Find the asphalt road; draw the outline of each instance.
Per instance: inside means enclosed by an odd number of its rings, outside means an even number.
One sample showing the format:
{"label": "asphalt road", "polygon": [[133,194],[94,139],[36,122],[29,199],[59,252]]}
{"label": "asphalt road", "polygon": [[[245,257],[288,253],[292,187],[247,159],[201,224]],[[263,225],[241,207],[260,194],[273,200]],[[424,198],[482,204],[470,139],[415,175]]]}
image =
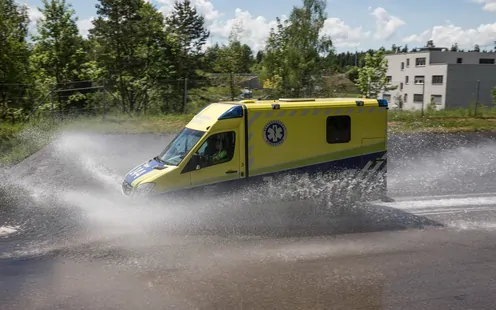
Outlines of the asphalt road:
{"label": "asphalt road", "polygon": [[389,145],[389,190],[397,202],[350,206],[331,205],[326,209],[302,209],[301,205],[275,205],[247,208],[225,199],[177,204],[165,201],[141,205],[127,201],[120,195],[119,188],[123,175],[136,164],[156,155],[171,138],[153,135],[93,135],[72,133],[65,136],[11,170],[2,172],[0,211],[0,309],[424,309],[493,309],[496,297],[496,143],[493,136],[392,136]]}

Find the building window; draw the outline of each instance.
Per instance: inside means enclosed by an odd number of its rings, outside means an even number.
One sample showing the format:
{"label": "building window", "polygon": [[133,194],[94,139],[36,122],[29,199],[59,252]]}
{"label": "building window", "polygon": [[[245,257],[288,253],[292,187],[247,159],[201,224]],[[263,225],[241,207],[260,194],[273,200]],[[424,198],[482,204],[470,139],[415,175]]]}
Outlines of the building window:
{"label": "building window", "polygon": [[405,76],[405,84],[408,85],[409,83],[409,76]]}
{"label": "building window", "polygon": [[423,94],[414,94],[413,99],[414,102],[417,103],[422,103],[423,101]]}
{"label": "building window", "polygon": [[401,62],[401,70],[404,70],[404,62]]}
{"label": "building window", "polygon": [[327,127],[326,138],[328,143],[331,144],[342,143],[346,143],[351,141],[351,120],[350,116],[346,115],[339,116],[334,116],[328,117],[326,123]]}
{"label": "building window", "polygon": [[479,59],[479,64],[495,64],[495,59],[488,59],[483,58]]}
{"label": "building window", "polygon": [[424,57],[420,58],[416,58],[416,66],[425,66],[426,64],[426,58]]}
{"label": "building window", "polygon": [[410,59],[406,59],[406,67],[409,67],[410,65]]}
{"label": "building window", "polygon": [[432,84],[443,84],[443,76],[441,75],[433,75],[432,78]]}
{"label": "building window", "polygon": [[404,94],[404,103],[407,103],[408,99],[408,95],[406,94]]}
{"label": "building window", "polygon": [[391,95],[389,94],[383,94],[383,99],[387,100],[389,103],[391,100]]}
{"label": "building window", "polygon": [[403,90],[403,83],[400,83],[400,90]]}
{"label": "building window", "polygon": [[392,76],[387,76],[387,83],[391,83],[392,79]]}
{"label": "building window", "polygon": [[442,95],[431,95],[431,102],[432,102],[437,105],[441,105],[442,103]]}
{"label": "building window", "polygon": [[415,76],[414,83],[417,84],[424,84],[424,76]]}
{"label": "building window", "polygon": [[457,62],[458,64],[462,64],[463,63],[463,59],[461,58],[457,58]]}

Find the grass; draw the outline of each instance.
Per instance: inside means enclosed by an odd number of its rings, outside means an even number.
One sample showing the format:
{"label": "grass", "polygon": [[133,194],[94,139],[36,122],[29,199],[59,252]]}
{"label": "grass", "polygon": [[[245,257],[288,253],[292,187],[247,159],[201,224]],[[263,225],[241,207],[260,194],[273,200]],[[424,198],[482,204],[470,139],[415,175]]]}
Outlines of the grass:
{"label": "grass", "polygon": [[474,109],[472,108],[432,111],[425,111],[423,117],[421,111],[410,111],[390,110],[389,117],[389,127],[391,132],[466,132],[489,131],[496,131],[496,108],[480,107],[477,112],[477,116],[474,115]]}
{"label": "grass", "polygon": [[[101,118],[81,118],[59,122],[55,125],[51,125],[49,121],[33,124],[22,125],[20,124],[14,125],[6,123],[0,123],[0,166],[4,165],[8,166],[16,163],[24,159],[49,143],[57,133],[69,131],[79,131],[105,133],[124,133],[128,134],[145,133],[167,134],[177,132],[192,118],[193,114],[176,115],[138,116],[134,117],[118,115],[108,116],[104,122]],[[437,132],[459,132],[496,131],[496,108],[480,108],[477,117],[473,116],[473,109],[466,109],[431,111],[427,111],[422,118],[421,111],[408,111],[390,110],[389,119],[390,133]]]}
{"label": "grass", "polygon": [[30,124],[24,126],[20,124],[13,125],[4,123],[0,123],[0,166],[7,166],[16,163],[34,153],[52,141],[53,134],[56,132],[56,126],[52,126],[48,123],[41,123],[36,125]]}

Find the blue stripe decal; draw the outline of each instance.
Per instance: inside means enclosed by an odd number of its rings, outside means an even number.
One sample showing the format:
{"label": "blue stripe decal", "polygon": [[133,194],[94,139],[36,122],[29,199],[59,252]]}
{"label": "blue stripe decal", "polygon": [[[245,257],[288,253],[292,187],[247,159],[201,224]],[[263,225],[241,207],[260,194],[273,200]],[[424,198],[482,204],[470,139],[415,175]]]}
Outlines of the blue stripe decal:
{"label": "blue stripe decal", "polygon": [[126,176],[125,181],[130,184],[143,175],[151,171],[156,167],[161,167],[165,166],[161,163],[153,159],[152,159],[147,162],[144,163],[130,171]]}
{"label": "blue stripe decal", "polygon": [[[221,192],[236,190],[244,186],[257,185],[265,182],[263,178],[270,177],[276,177],[287,174],[308,174],[311,176],[319,173],[338,172],[349,170],[360,170],[364,168],[369,161],[375,161],[381,158],[388,151],[383,151],[375,153],[358,156],[304,167],[256,176],[250,176],[248,179],[244,178],[200,186],[179,190],[157,195],[186,195],[197,192],[201,193],[210,187],[216,192],[223,193]],[[385,159],[375,173],[384,172],[386,171],[387,163],[387,159]],[[370,166],[369,170],[373,169],[376,164]],[[380,190],[382,184],[377,184]]]}

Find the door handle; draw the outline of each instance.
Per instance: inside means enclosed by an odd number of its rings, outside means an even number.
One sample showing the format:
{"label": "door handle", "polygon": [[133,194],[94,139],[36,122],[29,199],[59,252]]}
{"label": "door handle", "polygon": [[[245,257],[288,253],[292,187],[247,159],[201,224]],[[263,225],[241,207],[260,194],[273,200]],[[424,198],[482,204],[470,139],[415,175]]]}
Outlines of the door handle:
{"label": "door handle", "polygon": [[225,174],[231,174],[239,172],[236,170],[229,170],[225,172],[227,173]]}

